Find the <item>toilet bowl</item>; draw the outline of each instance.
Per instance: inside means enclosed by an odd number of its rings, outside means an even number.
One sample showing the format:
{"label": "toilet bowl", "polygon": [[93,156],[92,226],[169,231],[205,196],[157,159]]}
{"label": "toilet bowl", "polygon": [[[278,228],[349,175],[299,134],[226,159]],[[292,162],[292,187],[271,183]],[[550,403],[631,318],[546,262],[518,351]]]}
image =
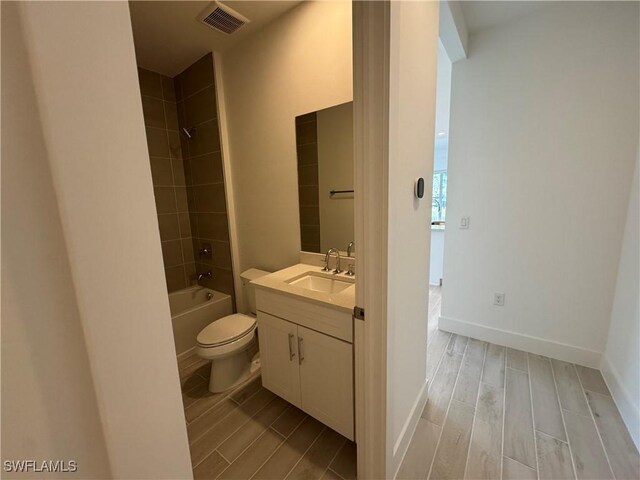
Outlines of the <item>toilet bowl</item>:
{"label": "toilet bowl", "polygon": [[209,391],[216,393],[228,390],[245,381],[259,369],[259,363],[257,349],[255,306],[255,292],[250,282],[269,273],[265,271],[254,269],[249,269],[241,274],[243,293],[252,314],[244,314],[240,313],[229,315],[214,321],[206,327],[198,334],[196,350],[197,355],[204,359],[211,360],[211,372],[209,386]]}

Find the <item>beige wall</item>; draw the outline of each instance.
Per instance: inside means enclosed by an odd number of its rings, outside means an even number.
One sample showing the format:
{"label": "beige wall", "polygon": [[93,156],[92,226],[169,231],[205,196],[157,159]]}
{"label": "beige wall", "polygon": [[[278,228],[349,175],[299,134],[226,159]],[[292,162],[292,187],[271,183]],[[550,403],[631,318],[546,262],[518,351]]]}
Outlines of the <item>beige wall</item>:
{"label": "beige wall", "polygon": [[236,273],[250,267],[275,270],[298,262],[300,243],[295,127],[295,116],[352,100],[351,2],[346,1],[334,2],[305,2],[237,46],[224,53],[222,60],[229,139],[229,153],[232,170],[240,263]]}
{"label": "beige wall", "polygon": [[601,368],[604,376],[636,446],[640,448],[640,239],[640,147],[637,154],[628,206],[622,246],[618,267],[616,286],[606,347]]}
{"label": "beige wall", "polygon": [[426,361],[429,267],[431,200],[427,197],[418,200],[414,194],[414,183],[419,176],[428,179],[432,177],[435,127],[436,72],[438,40],[438,2],[390,2],[390,41],[388,209],[387,339],[387,477],[393,478],[402,459],[426,399]]}
{"label": "beige wall", "polygon": [[[330,198],[329,191],[334,190],[354,190],[353,131],[353,102],[334,107],[317,112],[318,150],[318,173],[320,225],[320,252],[326,252],[330,248],[334,247],[346,252],[349,242],[354,241],[354,194],[337,194]],[[347,268],[346,262],[342,267]]]}
{"label": "beige wall", "polygon": [[[537,353],[598,367],[606,341],[623,231],[638,141],[639,63],[639,19],[638,2],[554,2],[513,22],[478,32],[469,38],[470,57],[453,64],[447,224],[445,247],[442,313],[446,329]],[[493,292],[505,292],[505,306],[493,306]],[[468,231],[455,228],[463,215],[472,217]]]}
{"label": "beige wall", "polygon": [[[52,312],[28,311],[49,288],[64,289],[65,308],[59,315],[67,318],[72,328],[56,345],[55,351],[40,349],[24,354],[40,365],[39,377],[46,377],[48,366],[71,354],[70,360],[61,363],[59,385],[52,385],[44,378],[39,378],[43,407],[49,409],[67,396],[66,383],[79,382],[90,399],[88,364],[98,406],[86,405],[64,410],[70,421],[81,423],[98,442],[95,446],[75,429],[61,439],[53,426],[47,431],[49,444],[77,446],[77,456],[86,448],[93,450],[95,471],[103,477],[107,470],[100,446],[97,418],[101,421],[112,476],[119,478],[191,478],[191,469],[163,269],[161,251],[134,54],[128,5],[121,2],[24,2],[18,6],[27,48],[22,56],[30,61],[44,142],[38,155],[46,153],[53,185],[47,200],[56,200],[61,226],[51,225],[40,238],[10,238],[12,243],[38,241],[30,251],[32,261],[13,268],[22,268],[19,296],[31,285],[31,298],[17,297],[14,301],[32,330],[15,339],[23,343],[43,334],[37,322],[53,322]],[[26,454],[40,437],[15,426],[10,436],[3,421],[3,434]],[[17,152],[29,147],[38,131],[35,111],[28,120],[31,127],[14,136]],[[69,274],[64,274],[59,262],[65,245]],[[19,192],[23,195],[37,195],[34,187],[28,184]],[[44,418],[55,422],[55,409],[41,412]],[[43,183],[47,184],[46,169],[36,169]],[[57,451],[41,452],[33,451],[32,455],[57,455]],[[62,325],[49,326],[55,333]],[[47,269],[61,267],[58,274]],[[83,334],[86,350],[80,348]],[[18,410],[5,412],[11,418]],[[9,450],[3,442],[3,455]]]}
{"label": "beige wall", "polygon": [[[2,2],[2,8],[2,200],[2,363],[2,413],[2,460],[38,459],[75,460],[80,470],[68,477],[110,478],[110,466],[83,334],[82,325],[44,139],[16,2]],[[3,478],[39,478],[42,474],[32,475],[3,473]]]}

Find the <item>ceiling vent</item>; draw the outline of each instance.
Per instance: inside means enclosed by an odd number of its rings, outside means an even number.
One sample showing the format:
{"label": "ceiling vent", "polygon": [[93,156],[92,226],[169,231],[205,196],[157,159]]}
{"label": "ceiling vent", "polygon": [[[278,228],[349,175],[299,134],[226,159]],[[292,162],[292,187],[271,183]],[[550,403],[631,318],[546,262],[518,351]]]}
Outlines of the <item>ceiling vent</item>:
{"label": "ceiling vent", "polygon": [[229,7],[215,0],[197,19],[206,25],[226,34],[231,34],[235,32],[246,24],[250,22],[248,19]]}

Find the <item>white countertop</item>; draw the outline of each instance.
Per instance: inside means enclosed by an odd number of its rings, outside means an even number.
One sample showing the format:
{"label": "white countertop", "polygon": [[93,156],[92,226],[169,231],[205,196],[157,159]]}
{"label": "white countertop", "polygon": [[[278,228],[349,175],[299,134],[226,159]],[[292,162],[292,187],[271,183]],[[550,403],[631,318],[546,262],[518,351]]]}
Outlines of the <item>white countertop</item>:
{"label": "white countertop", "polygon": [[[329,272],[323,272],[321,267],[305,264],[298,264],[259,278],[251,282],[255,287],[264,289],[309,301],[324,306],[351,313],[355,305],[355,277],[345,275],[345,273],[337,274],[333,274]],[[309,272],[329,278],[334,278],[351,283],[353,284],[339,293],[331,294],[323,292],[314,291],[295,285],[286,282],[292,278],[299,277]]]}

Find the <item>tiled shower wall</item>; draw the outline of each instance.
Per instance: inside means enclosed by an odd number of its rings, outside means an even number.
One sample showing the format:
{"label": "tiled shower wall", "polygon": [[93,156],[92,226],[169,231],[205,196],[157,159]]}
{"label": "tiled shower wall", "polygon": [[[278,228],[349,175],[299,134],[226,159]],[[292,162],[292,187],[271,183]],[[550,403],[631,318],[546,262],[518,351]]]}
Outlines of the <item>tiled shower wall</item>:
{"label": "tiled shower wall", "polygon": [[297,150],[300,224],[301,238],[301,247],[303,251],[320,253],[320,225],[318,159],[317,130],[317,115],[315,111],[307,114],[296,117],[296,146]]}
{"label": "tiled shower wall", "polygon": [[139,67],[138,71],[142,98],[143,110],[160,233],[167,286],[169,292],[184,288],[190,284],[190,280],[195,274],[195,266],[184,170],[183,156],[180,139],[174,84],[172,79]]}
{"label": "tiled shower wall", "polygon": [[[192,130],[192,139],[182,136],[182,146],[185,158],[187,193],[197,273],[212,271],[212,279],[205,278],[199,282],[208,287],[231,295],[235,298],[232,270],[225,186],[224,182],[217,112],[213,58],[211,54],[207,54],[175,78],[179,126]],[[212,245],[212,255],[208,256],[199,254],[205,244]]]}
{"label": "tiled shower wall", "polygon": [[[141,88],[158,215],[168,289],[170,292],[195,283],[198,274],[211,271],[212,278],[203,278],[199,283],[215,290],[230,294],[235,302],[225,190],[217,115],[213,61],[212,54],[207,54],[173,79],[139,68]],[[206,243],[211,246],[213,252],[209,255],[200,253]],[[190,139],[181,131],[187,128],[191,135]],[[165,130],[166,142],[160,135],[159,130]],[[169,187],[173,190],[174,200],[172,204]],[[161,121],[161,113],[164,114],[164,128]],[[162,110],[155,100],[162,101]],[[182,263],[175,264],[182,255]],[[171,179],[171,185],[163,184]]]}

